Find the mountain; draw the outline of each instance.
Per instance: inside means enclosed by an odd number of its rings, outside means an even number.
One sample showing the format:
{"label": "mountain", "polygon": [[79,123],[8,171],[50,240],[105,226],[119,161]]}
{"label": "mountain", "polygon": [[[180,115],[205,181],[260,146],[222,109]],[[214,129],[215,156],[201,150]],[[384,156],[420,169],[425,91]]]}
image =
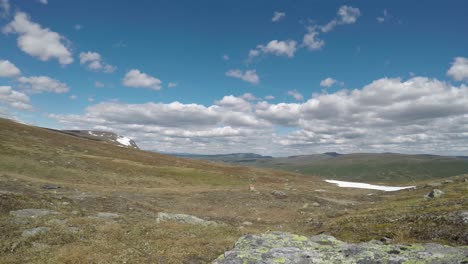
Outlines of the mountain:
{"label": "mountain", "polygon": [[283,170],[308,175],[313,175],[331,179],[350,181],[378,183],[388,183],[393,184],[400,183],[404,184],[422,180],[427,180],[448,177],[468,173],[468,159],[463,156],[443,156],[424,154],[413,155],[393,153],[365,153],[343,154],[331,152],[320,154],[300,155],[285,157],[275,157],[275,158],[253,154],[248,158],[234,154],[218,155],[199,155],[185,156],[191,158],[218,161],[239,165]]}
{"label": "mountain", "polygon": [[263,156],[258,154],[252,153],[233,153],[229,154],[215,154],[211,155],[195,154],[168,154],[171,155],[181,157],[196,159],[214,161],[218,162],[235,163],[242,163],[255,162],[258,160],[268,159],[272,159],[272,156]]}
{"label": "mountain", "polygon": [[127,137],[118,135],[112,132],[101,131],[89,130],[56,130],[56,131],[71,135],[88,139],[93,140],[100,141],[119,146],[128,148],[139,149],[136,143],[131,139]]}

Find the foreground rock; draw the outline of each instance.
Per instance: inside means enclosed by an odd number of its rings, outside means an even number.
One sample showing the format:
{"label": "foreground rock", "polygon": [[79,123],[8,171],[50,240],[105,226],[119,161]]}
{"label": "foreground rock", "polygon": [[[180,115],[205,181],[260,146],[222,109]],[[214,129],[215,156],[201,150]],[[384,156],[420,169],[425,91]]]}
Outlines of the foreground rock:
{"label": "foreground rock", "polygon": [[428,199],[438,198],[441,197],[444,193],[444,192],[438,189],[433,189],[432,191],[425,195],[425,198]]}
{"label": "foreground rock", "polygon": [[42,209],[21,209],[23,210],[11,211],[10,210],[10,215],[14,216],[15,217],[28,217],[32,218],[45,216],[50,215],[57,215],[61,213],[52,210]]}
{"label": "foreground rock", "polygon": [[36,228],[28,229],[23,231],[22,234],[23,237],[30,237],[35,236],[40,234],[44,234],[48,232],[51,229],[47,227],[38,227]]}
{"label": "foreground rock", "polygon": [[207,226],[218,226],[219,224],[213,221],[204,220],[195,216],[183,214],[176,214],[160,212],[156,220],[159,223],[166,221],[171,221],[188,224]]}
{"label": "foreground rock", "polygon": [[468,260],[468,247],[460,247],[458,248],[432,244],[394,245],[386,245],[379,241],[374,241],[356,244],[349,244],[338,240],[332,236],[322,235],[310,237],[301,236],[288,233],[278,232],[273,232],[260,235],[247,235],[242,237],[237,241],[233,250],[226,252],[212,263],[217,264],[246,264],[260,263],[264,264],[283,263],[364,263],[368,264],[379,263],[391,263],[396,264],[409,262],[412,263],[444,263],[448,264],[463,263]]}

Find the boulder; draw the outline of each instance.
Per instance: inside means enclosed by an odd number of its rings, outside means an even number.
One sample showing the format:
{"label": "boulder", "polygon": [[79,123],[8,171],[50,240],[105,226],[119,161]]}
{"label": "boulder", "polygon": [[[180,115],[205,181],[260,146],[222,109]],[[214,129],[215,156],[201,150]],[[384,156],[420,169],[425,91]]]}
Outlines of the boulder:
{"label": "boulder", "polygon": [[444,193],[444,192],[438,189],[433,189],[432,191],[425,195],[425,198],[428,199],[438,198],[441,197]]}
{"label": "boulder", "polygon": [[275,190],[271,192],[272,195],[278,198],[286,198],[287,196],[287,194],[285,192],[277,190]]}
{"label": "boulder", "polygon": [[109,219],[115,219],[120,217],[120,215],[116,213],[104,212],[99,212],[96,217],[98,218]]}
{"label": "boulder", "polygon": [[45,227],[39,227],[35,228],[29,229],[23,231],[22,234],[23,237],[30,237],[35,236],[41,234],[47,233],[50,229],[51,228]]}
{"label": "boulder", "polygon": [[45,216],[50,215],[56,215],[60,214],[59,212],[51,210],[45,209],[22,209],[20,210],[14,211],[10,211],[10,215],[14,216],[15,217],[25,217],[32,218]]}
{"label": "boulder", "polygon": [[379,241],[373,241],[355,244],[351,244],[343,242],[329,235],[321,235],[308,237],[282,232],[270,232],[265,234],[255,235],[247,235],[240,238],[235,244],[234,249],[226,252],[215,260],[213,264],[261,263],[263,264],[286,263],[299,263],[303,264],[312,263],[366,263],[370,264],[385,263],[446,263],[448,264],[463,263],[466,259],[468,252],[468,247],[451,247],[434,244],[390,245],[386,245]]}
{"label": "boulder", "polygon": [[159,223],[167,221],[179,222],[180,223],[196,225],[209,226],[215,226],[220,225],[214,221],[210,221],[199,218],[195,216],[183,214],[178,214],[159,212],[156,220],[158,224]]}

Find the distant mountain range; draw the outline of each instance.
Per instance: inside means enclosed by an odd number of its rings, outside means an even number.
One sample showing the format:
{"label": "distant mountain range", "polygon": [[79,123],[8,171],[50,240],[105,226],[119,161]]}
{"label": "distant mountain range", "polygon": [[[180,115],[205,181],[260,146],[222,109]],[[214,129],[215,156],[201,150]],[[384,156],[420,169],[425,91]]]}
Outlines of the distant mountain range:
{"label": "distant mountain range", "polygon": [[468,173],[468,156],[443,156],[428,154],[417,154],[413,155],[394,153],[365,153],[343,154],[335,152],[326,152],[328,153],[305,155],[298,155],[286,157],[278,157],[264,156],[252,153],[240,153],[213,155],[179,154],[172,154],[176,156],[195,159],[199,159],[245,166],[251,166],[284,170],[310,175],[316,175],[331,179],[379,183],[405,183],[414,181],[425,180],[447,177]]}

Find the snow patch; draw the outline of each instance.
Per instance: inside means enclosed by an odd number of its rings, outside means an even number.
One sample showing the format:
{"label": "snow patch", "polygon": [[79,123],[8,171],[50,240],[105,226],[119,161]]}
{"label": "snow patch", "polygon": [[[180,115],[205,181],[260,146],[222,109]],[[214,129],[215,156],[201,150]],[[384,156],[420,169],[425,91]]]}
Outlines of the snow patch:
{"label": "snow patch", "polygon": [[369,189],[385,191],[387,192],[394,191],[399,191],[399,190],[415,188],[416,186],[396,187],[383,186],[379,185],[374,185],[365,183],[351,182],[344,181],[330,180],[325,180],[326,182],[331,183],[338,185],[338,187],[349,188]]}
{"label": "snow patch", "polygon": [[119,136],[116,140],[121,144],[125,146],[130,146],[128,147],[132,146],[131,141],[131,139],[127,137]]}
{"label": "snow patch", "polygon": [[95,137],[99,136],[91,131],[88,131],[88,134],[92,136],[97,136]]}

